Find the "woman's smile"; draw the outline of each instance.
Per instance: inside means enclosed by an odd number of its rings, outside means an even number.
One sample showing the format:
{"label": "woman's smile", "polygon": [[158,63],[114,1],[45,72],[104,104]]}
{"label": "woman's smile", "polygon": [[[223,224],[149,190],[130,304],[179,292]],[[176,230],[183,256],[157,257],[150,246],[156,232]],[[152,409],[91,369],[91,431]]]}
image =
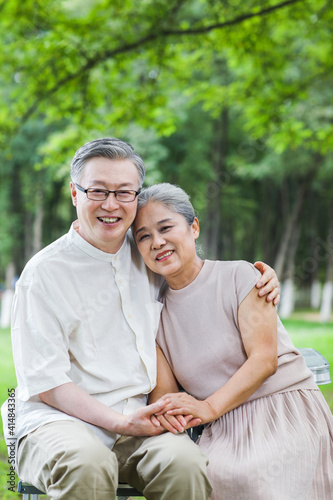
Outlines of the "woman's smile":
{"label": "woman's smile", "polygon": [[156,260],[161,261],[165,260],[175,252],[172,250],[168,251],[167,251],[160,253],[156,256]]}

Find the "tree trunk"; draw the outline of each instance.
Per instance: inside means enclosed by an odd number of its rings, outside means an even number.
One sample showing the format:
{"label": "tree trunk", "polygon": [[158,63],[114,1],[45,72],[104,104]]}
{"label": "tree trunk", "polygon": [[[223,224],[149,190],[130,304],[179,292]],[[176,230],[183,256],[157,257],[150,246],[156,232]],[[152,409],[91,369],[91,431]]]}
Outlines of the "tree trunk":
{"label": "tree trunk", "polygon": [[31,212],[26,212],[24,215],[24,243],[25,241],[24,250],[24,263],[28,262],[28,261],[31,257],[33,254],[32,247],[33,249],[33,242],[32,244],[33,236],[33,229],[32,216]]}
{"label": "tree trunk", "polygon": [[280,279],[283,277],[283,273],[285,269],[288,250],[291,240],[299,219],[301,212],[305,196],[307,186],[308,182],[304,181],[300,185],[297,191],[296,198],[290,213],[287,219],[285,226],[285,230],[282,237],[276,259],[274,264],[274,268],[277,274]]}
{"label": "tree trunk", "polygon": [[13,261],[7,266],[6,273],[5,286],[5,290],[2,294],[1,301],[1,307],[0,324],[1,328],[6,328],[10,326],[11,314],[11,309],[14,292],[13,290],[15,277],[15,265]]}
{"label": "tree trunk", "polygon": [[319,266],[318,257],[316,252],[318,244],[316,240],[317,232],[317,225],[318,221],[314,218],[315,212],[313,212],[312,221],[312,240],[311,245],[312,249],[311,258],[306,265],[304,265],[305,270],[308,270],[311,279],[310,292],[310,307],[317,310],[320,308],[321,300],[321,284],[318,275]]}
{"label": "tree trunk", "polygon": [[295,299],[294,281],[295,275],[295,259],[299,240],[300,230],[300,225],[298,220],[296,220],[294,230],[291,236],[290,244],[287,256],[286,268],[286,278],[282,286],[281,301],[279,308],[279,316],[283,319],[289,318],[294,309]]}
{"label": "tree trunk", "polygon": [[326,281],[324,285],[321,305],[320,314],[320,318],[321,322],[325,322],[329,321],[331,316],[332,310],[333,288],[333,203],[332,203],[330,212],[329,229],[327,239],[327,245],[328,249],[327,256]]}
{"label": "tree trunk", "polygon": [[212,158],[213,162],[214,180],[209,183],[206,191],[207,207],[204,229],[203,241],[205,256],[210,259],[214,259],[221,258],[222,249],[221,240],[222,242],[221,229],[221,200],[223,188],[223,184],[225,179],[226,164],[228,133],[228,110],[224,109],[221,114],[215,128],[216,132],[212,147],[213,147]]}
{"label": "tree trunk", "polygon": [[37,204],[35,218],[33,228],[33,238],[32,251],[33,255],[37,253],[42,247],[42,228],[44,212],[42,194],[39,199],[38,206]]}
{"label": "tree trunk", "polygon": [[317,309],[320,307],[321,301],[321,285],[319,279],[314,279],[311,284],[310,299],[310,304],[312,309]]}

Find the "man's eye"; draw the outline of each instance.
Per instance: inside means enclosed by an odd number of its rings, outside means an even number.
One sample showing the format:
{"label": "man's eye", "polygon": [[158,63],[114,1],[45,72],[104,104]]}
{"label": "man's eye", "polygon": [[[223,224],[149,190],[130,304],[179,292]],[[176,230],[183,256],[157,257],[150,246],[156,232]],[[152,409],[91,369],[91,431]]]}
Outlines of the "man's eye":
{"label": "man's eye", "polygon": [[106,191],[101,189],[89,189],[89,192],[93,194],[105,194]]}

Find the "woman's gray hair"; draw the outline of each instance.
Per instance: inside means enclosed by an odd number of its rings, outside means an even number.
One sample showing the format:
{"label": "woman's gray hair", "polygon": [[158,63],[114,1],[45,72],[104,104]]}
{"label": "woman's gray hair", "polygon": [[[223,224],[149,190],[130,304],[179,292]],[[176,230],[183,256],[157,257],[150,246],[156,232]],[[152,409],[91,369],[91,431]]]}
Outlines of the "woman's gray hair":
{"label": "woman's gray hair", "polygon": [[150,202],[156,202],[164,205],[170,210],[183,216],[188,224],[188,225],[192,225],[196,216],[194,209],[190,201],[190,197],[183,189],[178,186],[167,183],[159,183],[146,188],[141,191],[138,197],[138,210],[146,205]]}
{"label": "woman's gray hair", "polygon": [[123,159],[128,159],[136,166],[139,176],[139,187],[141,187],[143,183],[145,175],[145,166],[141,157],[135,152],[133,147],[128,143],[119,139],[113,138],[103,138],[91,141],[85,144],[77,150],[71,164],[71,177],[73,182],[79,182],[83,170],[87,161],[92,158],[97,157],[107,158],[112,160]]}

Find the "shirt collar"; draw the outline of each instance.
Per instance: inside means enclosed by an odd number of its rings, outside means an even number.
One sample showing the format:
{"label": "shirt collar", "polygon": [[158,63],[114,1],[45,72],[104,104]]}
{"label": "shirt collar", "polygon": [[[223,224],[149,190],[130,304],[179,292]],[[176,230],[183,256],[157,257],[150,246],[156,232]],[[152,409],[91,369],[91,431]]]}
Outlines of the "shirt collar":
{"label": "shirt collar", "polygon": [[114,254],[104,252],[96,247],[95,247],[89,243],[83,238],[80,235],[77,231],[79,224],[78,220],[75,220],[71,226],[68,234],[71,241],[79,248],[85,253],[94,258],[106,262],[114,262],[115,259],[122,258],[123,254],[125,254],[128,246],[128,237],[127,234],[122,245],[120,249]]}

